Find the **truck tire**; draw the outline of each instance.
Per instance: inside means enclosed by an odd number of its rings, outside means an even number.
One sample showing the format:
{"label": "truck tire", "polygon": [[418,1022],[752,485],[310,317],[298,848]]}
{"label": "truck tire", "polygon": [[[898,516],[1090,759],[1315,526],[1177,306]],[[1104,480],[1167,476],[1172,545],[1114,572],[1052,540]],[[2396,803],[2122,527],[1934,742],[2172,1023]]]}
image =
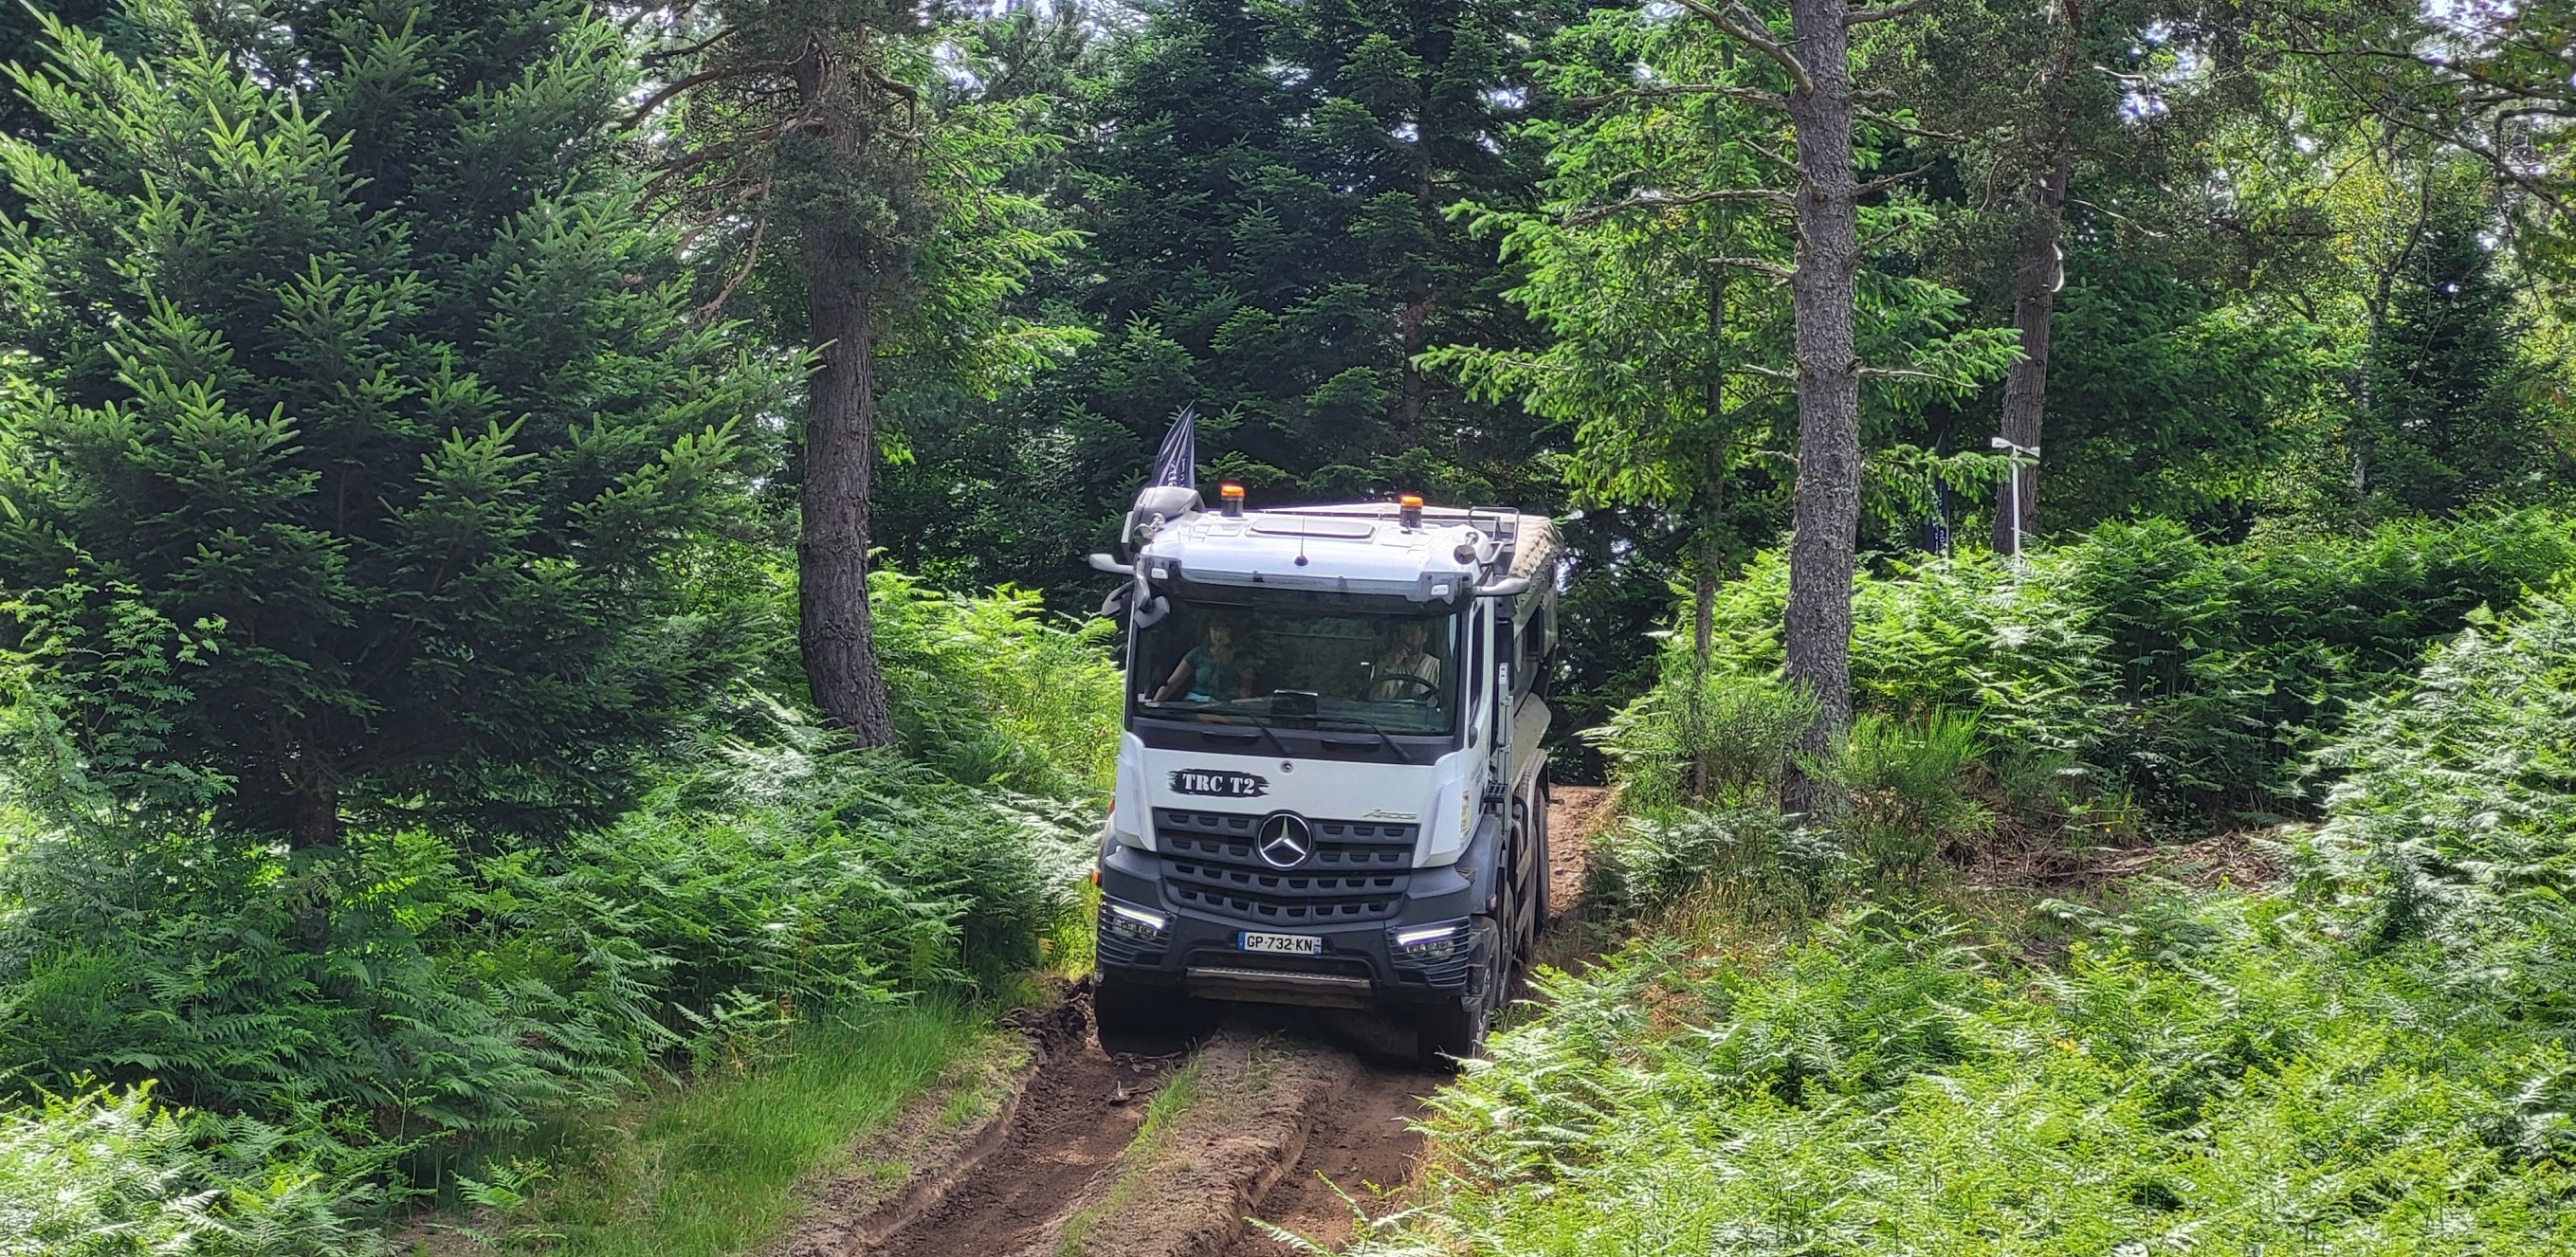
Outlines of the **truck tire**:
{"label": "truck tire", "polygon": [[1531,913],[1536,923],[1534,933],[1543,932],[1551,920],[1551,836],[1549,825],[1553,786],[1543,765],[1536,784],[1534,821],[1536,876]]}
{"label": "truck tire", "polygon": [[1520,841],[1527,851],[1528,882],[1523,900],[1515,912],[1516,933],[1515,956],[1524,970],[1535,957],[1536,942],[1547,926],[1550,912],[1549,880],[1550,876],[1547,812],[1549,795],[1547,780],[1543,767],[1533,785],[1530,804],[1522,821]]}
{"label": "truck tire", "polygon": [[1509,943],[1494,918],[1478,916],[1473,924],[1485,962],[1470,975],[1468,986],[1457,998],[1424,1008],[1417,1024],[1417,1060],[1425,1068],[1456,1068],[1458,1063],[1480,1054],[1494,1012],[1508,987],[1513,965]]}
{"label": "truck tire", "polygon": [[1207,1014],[1200,1002],[1175,989],[1136,983],[1104,976],[1099,979],[1092,995],[1093,1020],[1100,1038],[1188,1038],[1201,1031]]}

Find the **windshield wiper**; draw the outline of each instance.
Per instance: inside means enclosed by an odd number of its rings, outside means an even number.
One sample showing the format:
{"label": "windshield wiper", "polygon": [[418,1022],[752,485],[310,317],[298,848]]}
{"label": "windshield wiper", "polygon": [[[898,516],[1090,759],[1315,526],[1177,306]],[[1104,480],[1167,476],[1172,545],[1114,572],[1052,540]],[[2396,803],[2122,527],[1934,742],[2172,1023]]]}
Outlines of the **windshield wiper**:
{"label": "windshield wiper", "polygon": [[1199,701],[1184,700],[1189,706],[1177,706],[1167,702],[1152,705],[1157,713],[1174,712],[1215,715],[1227,723],[1219,725],[1201,725],[1198,730],[1203,737],[1224,737],[1216,729],[1232,727],[1237,721],[1254,729],[1271,743],[1283,757],[1294,759],[1294,755],[1262,716],[1249,710],[1220,706],[1215,700]]}
{"label": "windshield wiper", "polygon": [[1408,765],[1417,762],[1377,724],[1362,717],[1340,714],[1323,714],[1312,717],[1318,721],[1341,721],[1357,725],[1376,735],[1379,740],[1394,755]]}

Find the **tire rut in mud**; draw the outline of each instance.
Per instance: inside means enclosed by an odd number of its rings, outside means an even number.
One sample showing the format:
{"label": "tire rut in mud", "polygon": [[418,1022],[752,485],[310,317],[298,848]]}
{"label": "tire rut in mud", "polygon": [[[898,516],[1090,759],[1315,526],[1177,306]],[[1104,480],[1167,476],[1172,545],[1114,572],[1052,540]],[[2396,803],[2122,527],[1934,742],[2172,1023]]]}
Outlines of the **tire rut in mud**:
{"label": "tire rut in mud", "polygon": [[1008,1257],[1026,1252],[1046,1253],[1065,1219],[1094,1194],[1095,1181],[1110,1172],[1143,1121],[1147,1102],[1187,1044],[1170,1043],[1170,1057],[1106,1053],[1089,1029],[1088,995],[1071,995],[1070,1012],[1083,1023],[1083,1032],[1065,1037],[1040,1061],[1001,1144],[964,1175],[938,1203],[876,1243],[851,1250],[851,1257]]}
{"label": "tire rut in mud", "polygon": [[[1330,1249],[1339,1249],[1354,1236],[1354,1205],[1372,1215],[1390,1212],[1395,1198],[1411,1186],[1427,1141],[1413,1124],[1424,1115],[1426,1102],[1451,1075],[1412,1066],[1399,1030],[1397,1039],[1373,1043],[1351,1041],[1367,1027],[1334,1021],[1324,1023],[1328,1036],[1358,1059],[1361,1069],[1344,1095],[1318,1117],[1297,1165],[1259,1202],[1252,1216]],[[1588,841],[1609,818],[1608,790],[1596,787],[1558,786],[1550,805],[1549,879],[1554,928],[1576,914]],[[1262,1227],[1247,1225],[1223,1257],[1293,1257],[1305,1250],[1271,1237]],[[1515,999],[1527,996],[1525,979],[1516,979]],[[1542,957],[1555,962],[1560,948],[1545,948]]]}
{"label": "tire rut in mud", "polygon": [[[1409,1126],[1446,1075],[1363,1058],[1364,1066],[1341,1097],[1315,1122],[1298,1162],[1255,1207],[1254,1217],[1329,1248],[1338,1248],[1352,1238],[1354,1202],[1373,1214],[1381,1197],[1403,1190],[1412,1178],[1425,1143]],[[1303,1250],[1276,1239],[1260,1227],[1247,1225],[1225,1252],[1225,1257],[1294,1257]]]}
{"label": "tire rut in mud", "polygon": [[[1334,1249],[1352,1238],[1354,1202],[1373,1215],[1390,1211],[1413,1182],[1425,1144],[1412,1124],[1449,1075],[1412,1065],[1410,1027],[1373,1015],[1235,1005],[1198,1049],[1227,1059],[1254,1043],[1291,1061],[1290,1075],[1322,1068],[1348,1072],[1347,1083],[1299,1092],[1312,1097],[1300,1118],[1261,1124],[1275,1132],[1261,1140],[1186,1139],[1156,1156],[1226,1158],[1225,1165],[1184,1165],[1157,1181],[1178,1189],[1190,1182],[1223,1183],[1232,1171],[1266,1163],[1257,1200],[1213,1190],[1198,1204],[1183,1189],[1098,1234],[1116,1248],[1204,1257],[1283,1257],[1300,1251],[1248,1223],[1246,1213]],[[1076,1215],[1099,1210],[1124,1169],[1121,1158],[1139,1131],[1151,1093],[1193,1045],[1179,1041],[1114,1042],[1121,1052],[1104,1052],[1095,1034],[1081,1034],[1044,1055],[1002,1146],[965,1171],[940,1203],[853,1257],[1055,1257]],[[1572,913],[1587,839],[1608,817],[1606,791],[1560,786],[1551,806],[1551,898],[1560,924]],[[1139,1247],[1136,1226],[1170,1230]],[[1089,1022],[1088,996],[1076,994],[1072,1015]],[[1073,1241],[1074,1247],[1098,1253],[1098,1245]]]}

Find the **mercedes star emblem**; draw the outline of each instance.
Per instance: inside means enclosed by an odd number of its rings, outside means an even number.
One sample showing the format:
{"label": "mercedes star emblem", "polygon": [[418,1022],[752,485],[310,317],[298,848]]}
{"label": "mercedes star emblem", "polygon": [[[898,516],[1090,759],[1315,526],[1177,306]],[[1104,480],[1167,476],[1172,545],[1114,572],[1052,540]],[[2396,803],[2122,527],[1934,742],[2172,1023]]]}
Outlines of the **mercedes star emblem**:
{"label": "mercedes star emblem", "polygon": [[1307,822],[1295,815],[1283,812],[1274,814],[1263,820],[1256,834],[1256,851],[1265,862],[1276,868],[1289,869],[1303,863],[1310,855],[1313,847],[1311,830]]}

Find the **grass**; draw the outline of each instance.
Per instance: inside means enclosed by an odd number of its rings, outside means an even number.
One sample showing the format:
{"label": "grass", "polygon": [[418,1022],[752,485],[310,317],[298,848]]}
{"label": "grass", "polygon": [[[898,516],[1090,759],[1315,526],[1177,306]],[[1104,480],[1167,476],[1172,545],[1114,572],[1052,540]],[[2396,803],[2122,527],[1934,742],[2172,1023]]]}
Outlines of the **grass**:
{"label": "grass", "polygon": [[[821,1019],[800,1029],[791,1052],[741,1069],[730,1069],[628,1106],[601,1120],[561,1131],[547,1161],[566,1167],[511,1212],[503,1251],[538,1250],[560,1257],[716,1257],[748,1251],[792,1221],[802,1207],[794,1189],[800,1181],[846,1168],[854,1141],[891,1121],[907,1103],[977,1054],[1007,1050],[1010,1037],[993,1032],[988,1017],[947,1004],[925,1002],[875,1011],[856,1025]],[[871,1165],[870,1173],[901,1173],[909,1167]]]}

